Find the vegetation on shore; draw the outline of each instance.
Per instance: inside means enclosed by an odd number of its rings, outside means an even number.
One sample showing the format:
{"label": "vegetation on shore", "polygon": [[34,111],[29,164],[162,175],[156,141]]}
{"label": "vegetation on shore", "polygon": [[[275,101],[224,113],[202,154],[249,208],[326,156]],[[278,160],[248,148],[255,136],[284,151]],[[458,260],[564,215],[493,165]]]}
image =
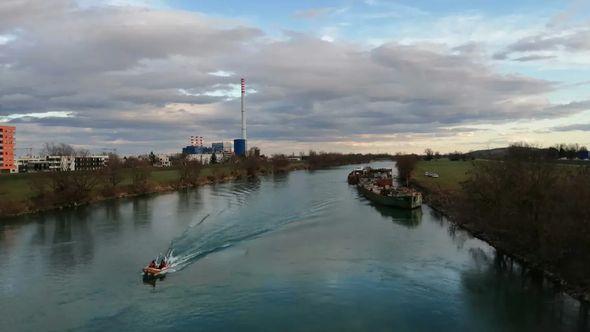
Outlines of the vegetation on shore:
{"label": "vegetation on shore", "polygon": [[[469,230],[475,235],[489,242],[501,251],[526,262],[531,266],[544,271],[555,280],[564,281],[569,293],[580,299],[589,301],[590,281],[590,211],[588,204],[590,200],[590,167],[554,163],[543,150],[520,144],[509,147],[503,159],[464,161],[436,160],[418,162],[412,183],[424,189],[429,203],[443,212],[459,225]],[[435,178],[425,176],[424,172],[437,172],[441,177]]]}
{"label": "vegetation on shore", "polygon": [[107,165],[99,171],[49,172],[20,174],[0,176],[0,217],[9,216],[80,205],[109,199],[141,195],[196,187],[200,185],[244,178],[253,178],[260,174],[281,173],[301,169],[316,169],[347,164],[362,163],[389,156],[375,155],[325,153],[312,151],[301,160],[293,160],[283,154],[270,157],[249,156],[245,158],[234,158],[224,163],[203,165],[197,161],[191,160],[185,155],[174,156],[172,168],[154,168],[150,159],[130,158],[122,159],[115,155],[111,155]]}

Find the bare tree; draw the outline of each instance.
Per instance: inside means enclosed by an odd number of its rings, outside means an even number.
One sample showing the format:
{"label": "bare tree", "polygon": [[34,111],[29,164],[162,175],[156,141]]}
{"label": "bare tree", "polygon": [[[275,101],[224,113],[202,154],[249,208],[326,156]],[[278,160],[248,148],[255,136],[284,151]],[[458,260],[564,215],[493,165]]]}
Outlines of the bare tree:
{"label": "bare tree", "polygon": [[180,174],[180,184],[184,186],[189,185],[194,186],[198,184],[199,176],[202,169],[202,165],[199,161],[195,160],[190,160],[187,155],[183,155],[178,161],[178,165]]}
{"label": "bare tree", "polygon": [[109,157],[104,168],[101,171],[102,179],[106,186],[110,189],[114,189],[119,184],[123,181],[123,163],[117,154],[109,154]]}
{"label": "bare tree", "polygon": [[137,165],[132,169],[132,182],[133,190],[137,193],[144,193],[148,192],[149,188],[149,180],[151,175],[151,171],[152,171],[151,167],[147,161],[139,161]]}
{"label": "bare tree", "polygon": [[136,157],[125,157],[123,161],[123,164],[124,168],[135,168],[141,165],[143,161]]}
{"label": "bare tree", "polygon": [[40,183],[34,187],[34,189],[39,198],[49,198],[58,204],[63,204],[82,203],[88,201],[91,197],[92,192],[97,185],[99,180],[95,173],[87,171],[74,171],[70,172],[51,172],[48,177],[49,180],[47,184],[43,183]]}
{"label": "bare tree", "polygon": [[49,142],[50,143],[45,143],[41,151],[42,155],[57,156],[69,156],[84,157],[90,155],[90,151],[86,149],[77,149],[70,145],[70,144]]}
{"label": "bare tree", "polygon": [[274,172],[281,172],[286,170],[286,169],[289,165],[289,160],[285,155],[281,154],[276,154],[278,155],[273,155],[271,159],[271,162],[273,169]]}
{"label": "bare tree", "polygon": [[255,178],[257,174],[260,167],[260,159],[254,156],[248,156],[241,161],[241,167],[246,170],[247,176],[251,178]]}
{"label": "bare tree", "polygon": [[398,175],[400,180],[404,182],[406,186],[408,186],[413,175],[418,159],[416,155],[401,155],[396,157],[396,166],[398,170]]}
{"label": "bare tree", "polygon": [[97,177],[95,173],[90,171],[76,171],[69,174],[72,188],[72,200],[76,202],[83,202],[87,200],[91,197],[92,191],[95,189],[99,182],[99,177]]}

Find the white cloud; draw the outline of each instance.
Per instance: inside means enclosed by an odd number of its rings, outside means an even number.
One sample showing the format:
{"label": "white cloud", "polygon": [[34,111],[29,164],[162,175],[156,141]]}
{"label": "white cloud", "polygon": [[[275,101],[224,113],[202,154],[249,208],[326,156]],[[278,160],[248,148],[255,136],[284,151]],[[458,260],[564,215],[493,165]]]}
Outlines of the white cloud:
{"label": "white cloud", "polygon": [[0,122],[8,122],[12,120],[19,119],[34,119],[57,118],[67,118],[75,116],[75,112],[49,111],[51,112],[35,113],[13,114],[6,115],[4,116],[0,116]]}
{"label": "white cloud", "polygon": [[328,42],[333,42],[336,40],[331,36],[327,35],[323,35],[321,38],[321,40]]}
{"label": "white cloud", "polygon": [[[13,7],[8,13],[0,13],[0,34],[22,30],[16,39],[3,45],[0,56],[0,114],[6,114],[2,119],[19,125],[25,142],[35,139],[33,129],[42,126],[57,140],[76,142],[88,140],[88,144],[127,144],[128,150],[143,146],[147,137],[153,137],[153,149],[168,149],[196,132],[209,137],[228,139],[239,135],[239,86],[235,72],[248,79],[247,113],[252,138],[261,142],[298,142],[299,147],[315,144],[329,148],[366,148],[371,143],[384,148],[395,146],[387,143],[393,135],[407,147],[424,145],[433,137],[444,137],[459,144],[469,142],[471,131],[449,131],[448,127],[563,117],[589,109],[585,103],[555,104],[547,96],[559,89],[556,83],[515,74],[501,74],[483,55],[486,46],[478,42],[466,43],[459,28],[443,23],[439,32],[447,39],[436,40],[436,29],[414,40],[384,41],[375,46],[347,41],[339,36],[342,26],[329,26],[320,31],[322,38],[295,32],[286,32],[284,38],[271,39],[259,29],[233,20],[212,18],[202,14],[155,8],[150,9],[122,6],[77,7],[62,1],[61,6]],[[482,25],[483,18],[456,19],[464,27]],[[467,38],[477,40],[492,32],[488,25]],[[489,40],[507,40],[503,32]]]}
{"label": "white cloud", "polygon": [[230,71],[219,70],[217,71],[208,73],[209,75],[221,77],[230,77],[236,74]]}

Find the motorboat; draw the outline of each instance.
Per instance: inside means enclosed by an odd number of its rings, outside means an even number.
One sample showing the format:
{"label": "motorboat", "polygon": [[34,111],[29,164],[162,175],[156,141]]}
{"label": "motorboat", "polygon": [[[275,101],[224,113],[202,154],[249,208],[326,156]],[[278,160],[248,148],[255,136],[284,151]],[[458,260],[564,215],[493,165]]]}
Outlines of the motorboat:
{"label": "motorboat", "polygon": [[163,277],[168,273],[169,269],[169,265],[167,264],[162,268],[158,268],[147,266],[143,268],[144,277],[145,276],[159,278],[159,277]]}

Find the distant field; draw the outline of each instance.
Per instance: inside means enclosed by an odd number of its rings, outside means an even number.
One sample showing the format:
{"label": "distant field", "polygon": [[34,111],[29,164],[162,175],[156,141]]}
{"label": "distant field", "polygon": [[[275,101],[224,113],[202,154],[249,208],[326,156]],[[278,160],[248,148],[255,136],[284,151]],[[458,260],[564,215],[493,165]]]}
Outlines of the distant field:
{"label": "distant field", "polygon": [[[442,160],[423,161],[419,161],[416,170],[414,178],[421,185],[432,190],[438,189],[447,190],[456,190],[460,189],[460,183],[468,178],[468,172],[472,167],[472,161],[451,161],[447,159],[440,159]],[[440,177],[438,178],[432,178],[424,175],[425,172],[431,172],[438,173]]]}

